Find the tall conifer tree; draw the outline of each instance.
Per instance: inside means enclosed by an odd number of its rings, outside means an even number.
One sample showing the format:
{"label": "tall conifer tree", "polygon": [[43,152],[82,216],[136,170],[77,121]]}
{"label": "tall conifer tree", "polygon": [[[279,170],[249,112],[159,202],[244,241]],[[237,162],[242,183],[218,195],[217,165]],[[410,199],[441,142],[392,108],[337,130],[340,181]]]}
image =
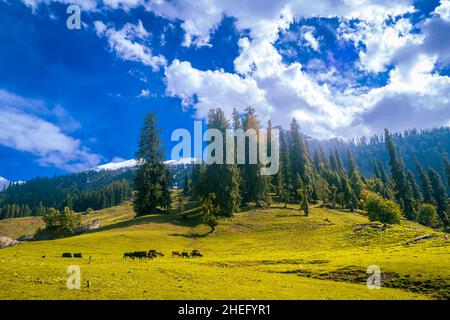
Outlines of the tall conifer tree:
{"label": "tall conifer tree", "polygon": [[392,136],[386,128],[385,131],[385,141],[386,145],[389,155],[389,165],[390,163],[392,177],[395,185],[396,197],[397,200],[400,204],[404,212],[407,219],[411,220],[415,220],[417,215],[415,208],[415,203],[411,186],[408,182],[405,174],[404,169],[403,161],[398,157],[396,147]]}
{"label": "tall conifer tree", "polygon": [[[158,205],[166,209],[170,206],[171,201],[171,197],[168,185],[170,176],[167,165],[164,162],[164,156],[156,120],[156,116],[153,112],[145,116],[144,121],[139,140],[139,148],[136,154],[136,158],[138,165],[134,181],[134,187],[137,192],[134,202],[134,209],[138,216],[148,214],[155,210]],[[100,201],[105,201],[103,195]]]}
{"label": "tall conifer tree", "polygon": [[432,188],[433,192],[433,196],[436,202],[437,212],[443,223],[445,227],[449,227],[449,221],[447,215],[448,203],[447,194],[445,188],[439,175],[433,168],[429,168],[428,173]]}
{"label": "tall conifer tree", "polygon": [[435,202],[433,196],[433,192],[430,180],[427,174],[416,158],[415,162],[417,170],[419,174],[420,179],[421,191],[422,189],[423,202],[429,204],[435,204]]}

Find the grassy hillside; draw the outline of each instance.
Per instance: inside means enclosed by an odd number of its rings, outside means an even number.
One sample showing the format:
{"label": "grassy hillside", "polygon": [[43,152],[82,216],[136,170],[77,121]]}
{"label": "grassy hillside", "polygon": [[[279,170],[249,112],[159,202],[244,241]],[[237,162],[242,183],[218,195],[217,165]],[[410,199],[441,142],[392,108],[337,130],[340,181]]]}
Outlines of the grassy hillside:
{"label": "grassy hillside", "polygon": [[6,236],[15,239],[25,235],[34,235],[39,228],[44,227],[44,224],[41,217],[25,217],[23,218],[16,218],[12,219],[0,220],[0,236]]}
{"label": "grassy hillside", "polygon": [[[44,227],[42,217],[26,217],[24,218],[19,218],[0,220],[0,236],[6,236],[15,239],[25,235],[34,235],[38,229]],[[86,224],[96,219],[100,220],[103,227],[126,220],[132,219],[135,215],[128,206],[118,206],[92,212],[88,214],[83,215],[83,220]]]}
{"label": "grassy hillside", "polygon": [[[0,291],[0,299],[432,299],[449,297],[450,277],[450,243],[442,234],[414,223],[406,222],[383,231],[370,228],[354,231],[353,226],[369,222],[363,215],[312,208],[310,216],[306,218],[293,208],[275,207],[254,209],[237,214],[232,218],[221,220],[217,234],[208,234],[208,230],[195,215],[198,209],[191,208],[189,219],[177,214],[153,215],[132,219],[133,214],[130,206],[116,207],[91,214],[103,219],[105,227],[98,231],[60,240],[25,243],[0,251],[0,287],[9,289]],[[150,261],[122,260],[123,252],[151,249],[161,250],[167,255]],[[67,278],[66,267],[76,264],[82,268],[82,290],[67,290],[65,283]],[[378,265],[382,272],[383,285],[381,289],[369,290],[366,285],[368,265]],[[190,251],[199,249],[205,257],[185,259],[170,257],[170,251]],[[63,252],[83,252],[83,259],[65,259],[60,257]],[[430,232],[436,237],[407,245],[408,240]]]}

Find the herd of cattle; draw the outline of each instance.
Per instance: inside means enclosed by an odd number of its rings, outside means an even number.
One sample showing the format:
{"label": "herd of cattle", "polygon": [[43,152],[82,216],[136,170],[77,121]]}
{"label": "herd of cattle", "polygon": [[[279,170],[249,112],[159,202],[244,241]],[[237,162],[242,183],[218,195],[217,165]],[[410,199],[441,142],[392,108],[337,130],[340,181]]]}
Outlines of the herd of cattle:
{"label": "herd of cattle", "polygon": [[[82,258],[82,254],[80,253],[74,253],[73,255],[70,253],[63,253],[62,256],[62,258]],[[43,257],[45,257],[44,255]]]}
{"label": "herd of cattle", "polygon": [[[130,259],[151,259],[155,258],[159,256],[164,258],[164,254],[162,252],[155,250],[150,250],[148,251],[142,251],[128,252],[124,253],[123,258],[125,259],[129,258]],[[199,251],[194,249],[190,253],[188,252],[172,251],[172,257],[176,257],[187,258],[204,257]],[[74,253],[73,255],[70,253],[63,253],[61,258],[82,258],[82,253]]]}
{"label": "herd of cattle", "polygon": [[[146,258],[151,259],[155,258],[159,256],[164,257],[163,253],[156,250],[149,250],[148,252],[146,251],[142,251],[128,252],[124,253],[123,258],[140,259],[144,259]],[[192,250],[192,253],[186,252],[172,251],[172,257],[180,257],[184,258],[197,257],[203,257],[203,255],[197,250]]]}

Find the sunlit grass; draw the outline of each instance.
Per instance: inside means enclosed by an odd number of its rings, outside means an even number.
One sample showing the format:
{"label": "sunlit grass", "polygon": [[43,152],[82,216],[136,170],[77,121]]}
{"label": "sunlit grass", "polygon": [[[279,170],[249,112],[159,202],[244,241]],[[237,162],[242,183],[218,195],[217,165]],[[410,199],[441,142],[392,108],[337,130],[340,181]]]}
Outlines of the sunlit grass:
{"label": "sunlit grass", "polygon": [[[101,218],[104,227],[99,231],[59,240],[24,243],[7,249],[0,250],[0,298],[5,299],[425,299],[438,297],[420,286],[416,288],[410,283],[399,289],[382,288],[369,290],[363,282],[355,280],[336,270],[354,270],[363,274],[369,265],[378,265],[383,273],[394,273],[398,277],[435,281],[448,285],[450,277],[449,242],[443,239],[443,234],[407,221],[384,231],[368,229],[353,232],[354,225],[368,222],[366,217],[360,214],[344,213],[315,207],[308,218],[293,207],[285,208],[275,205],[270,208],[252,209],[222,220],[215,234],[208,233],[209,228],[201,224],[198,217],[187,219],[174,211],[166,215],[157,214],[133,219],[132,206],[126,205],[92,213],[88,219]],[[151,249],[162,250],[166,256],[150,261],[122,260],[123,252]],[[74,264],[81,266],[83,286],[81,290],[68,290],[65,284],[67,266]],[[197,248],[205,257],[185,259],[171,257],[171,251],[190,251]],[[432,233],[437,237],[409,245],[407,241],[426,233]],[[83,259],[65,259],[60,257],[63,252],[82,252]],[[195,208],[189,207],[195,217]],[[91,287],[86,287],[88,279]]]}

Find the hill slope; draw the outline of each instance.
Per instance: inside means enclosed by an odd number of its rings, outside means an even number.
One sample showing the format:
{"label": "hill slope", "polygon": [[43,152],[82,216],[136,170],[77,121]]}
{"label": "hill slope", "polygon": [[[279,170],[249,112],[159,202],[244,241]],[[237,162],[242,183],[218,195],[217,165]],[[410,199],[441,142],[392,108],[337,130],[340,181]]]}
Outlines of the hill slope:
{"label": "hill slope", "polygon": [[[215,234],[208,234],[208,228],[200,223],[200,219],[195,217],[185,220],[179,214],[151,215],[129,220],[132,215],[131,206],[111,208],[109,212],[95,214],[107,216],[112,223],[99,231],[59,240],[26,243],[0,250],[0,287],[9,289],[0,291],[0,299],[379,299],[415,299],[448,298],[450,271],[449,251],[450,243],[439,233],[414,223],[406,222],[383,231],[371,228],[355,231],[353,226],[369,222],[366,217],[356,214],[330,211],[314,207],[309,217],[302,216],[293,208],[272,207],[265,209],[254,209],[237,214],[232,218],[222,220]],[[150,261],[122,260],[124,252],[150,249],[161,250],[167,255]],[[67,278],[66,267],[79,264],[82,274],[82,290],[67,290],[65,283]],[[370,264],[381,267],[383,283],[381,290],[369,290],[366,286],[367,268]],[[205,257],[184,259],[169,256],[171,251],[188,251],[199,249]],[[407,245],[406,241],[430,232],[437,237]],[[60,259],[62,252],[83,252],[83,259]],[[119,218],[114,222],[115,211]],[[90,289],[85,285],[90,281]]]}

